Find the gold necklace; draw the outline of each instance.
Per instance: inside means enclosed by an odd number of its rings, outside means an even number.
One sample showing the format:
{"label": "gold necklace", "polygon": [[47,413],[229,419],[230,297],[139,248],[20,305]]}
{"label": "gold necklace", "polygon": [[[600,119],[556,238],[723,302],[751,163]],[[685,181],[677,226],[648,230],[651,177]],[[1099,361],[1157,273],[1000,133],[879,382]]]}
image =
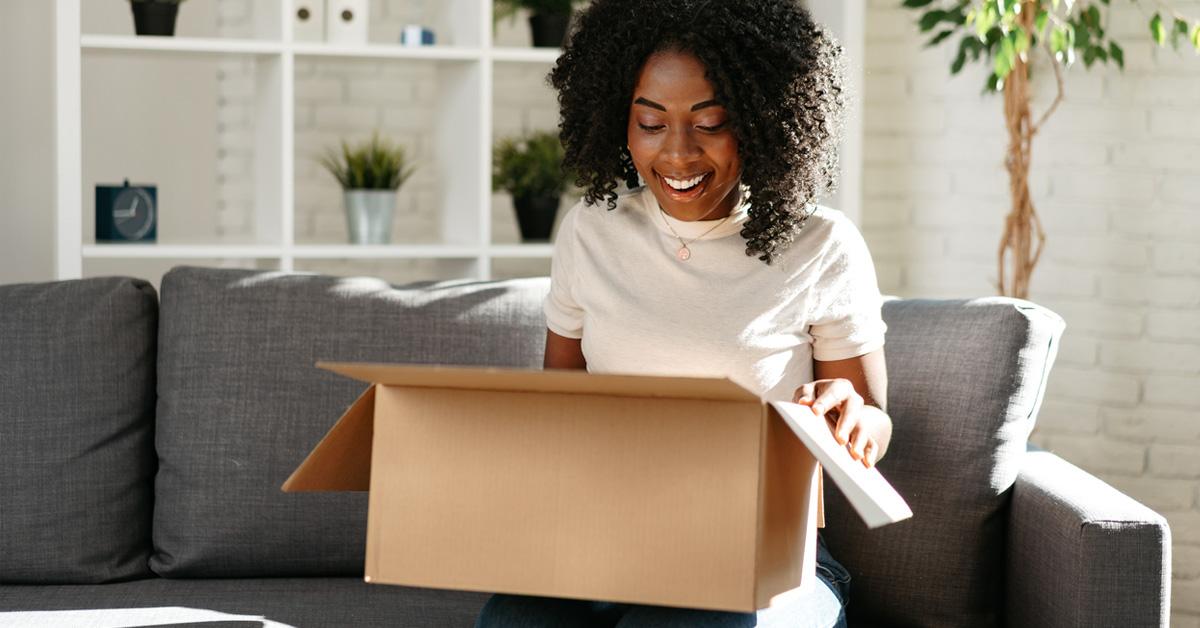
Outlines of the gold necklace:
{"label": "gold necklace", "polygon": [[[659,206],[660,211],[663,215],[663,222],[677,239],[679,239],[681,246],[677,251],[676,256],[681,261],[687,261],[691,256],[690,250],[687,246],[689,242],[693,242],[704,236],[711,232],[725,222],[733,215],[732,211],[720,221],[703,233],[687,242],[684,241],[673,228],[667,220],[665,211]],[[710,214],[714,210],[710,210]]]}

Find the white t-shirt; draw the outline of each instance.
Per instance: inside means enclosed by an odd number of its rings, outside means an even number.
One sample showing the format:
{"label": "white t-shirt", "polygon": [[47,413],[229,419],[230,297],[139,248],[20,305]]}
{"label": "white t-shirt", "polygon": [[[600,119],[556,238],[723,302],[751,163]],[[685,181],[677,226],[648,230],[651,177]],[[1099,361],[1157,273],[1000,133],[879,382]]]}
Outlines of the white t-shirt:
{"label": "white t-shirt", "polygon": [[[608,211],[606,200],[593,205],[581,200],[562,217],[554,240],[550,291],[542,304],[549,329],[565,337],[580,339],[589,372],[728,377],[767,400],[791,400],[795,388],[813,380],[813,359],[827,361],[855,357],[883,347],[886,328],[881,316],[881,298],[871,256],[858,228],[842,212],[819,205],[790,246],[769,264],[745,253],[745,240],[739,233],[748,218],[749,200],[746,187],[739,188],[739,202],[728,221],[693,242],[720,220],[680,221],[661,211],[650,188],[643,186],[618,195],[617,208]],[[667,226],[667,222],[691,248],[691,258],[681,262],[676,255],[681,243]]]}

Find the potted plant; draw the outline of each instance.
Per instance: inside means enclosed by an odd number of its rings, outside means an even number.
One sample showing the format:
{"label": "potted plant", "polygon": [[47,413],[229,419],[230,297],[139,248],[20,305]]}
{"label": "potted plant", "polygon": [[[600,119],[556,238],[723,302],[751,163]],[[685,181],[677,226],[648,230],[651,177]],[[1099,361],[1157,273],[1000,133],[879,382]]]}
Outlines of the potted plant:
{"label": "potted plant", "polygon": [[356,244],[387,244],[390,240],[393,212],[397,190],[412,174],[415,167],[409,166],[404,147],[381,139],[376,131],[370,140],[352,147],[342,140],[340,152],[333,148],[328,148],[320,162],[342,185],[350,242]]}
{"label": "potted plant", "polygon": [[528,9],[531,13],[529,20],[534,47],[562,47],[568,27],[575,0],[494,0],[494,21],[506,18],[512,20],[519,9]]}
{"label": "potted plant", "polygon": [[[946,42],[958,48],[950,67],[951,74],[958,74],[968,62],[979,62],[990,68],[982,92],[1004,95],[1003,112],[1009,137],[1004,164],[1008,174],[1011,205],[997,255],[999,295],[1027,298],[1033,271],[1043,251],[1045,235],[1029,185],[1034,140],[1065,97],[1066,70],[1080,57],[1086,68],[1111,63],[1124,70],[1124,50],[1107,30],[1107,13],[1115,8],[1110,0],[998,0],[994,2],[969,2],[965,0],[902,0],[902,6],[922,13],[917,23],[921,32],[933,34],[924,46],[931,47]],[[1155,10],[1148,18],[1148,30],[1157,46],[1189,44],[1200,54],[1200,19],[1183,15],[1164,0],[1156,0],[1151,9],[1131,0],[1142,11]],[[1056,96],[1038,116],[1033,115],[1032,65],[1035,55],[1042,56],[1056,78]]]}
{"label": "potted plant", "polygon": [[179,4],[185,0],[130,0],[134,21],[136,35],[173,36]]}
{"label": "potted plant", "polygon": [[548,241],[554,224],[560,200],[568,182],[575,176],[564,168],[562,162],[565,154],[557,132],[539,131],[520,137],[501,138],[495,145],[493,159],[493,191],[506,190],[512,196],[523,241]]}

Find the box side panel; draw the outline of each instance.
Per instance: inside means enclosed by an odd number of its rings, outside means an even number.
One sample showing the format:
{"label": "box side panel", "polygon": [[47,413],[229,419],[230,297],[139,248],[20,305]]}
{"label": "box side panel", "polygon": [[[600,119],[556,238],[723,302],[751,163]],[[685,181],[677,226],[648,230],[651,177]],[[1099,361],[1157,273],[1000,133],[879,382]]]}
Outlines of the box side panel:
{"label": "box side panel", "polygon": [[766,418],[765,460],[763,476],[762,529],[759,539],[757,574],[756,605],[761,608],[769,605],[772,597],[801,586],[812,586],[815,582],[817,504],[820,476],[816,459],[775,412],[767,411]]}
{"label": "box side panel", "polygon": [[365,491],[369,489],[375,400],[375,386],[371,385],[359,396],[282,486],[284,492],[316,491]]}
{"label": "box side panel", "polygon": [[394,386],[448,388],[471,390],[530,391],[617,395],[636,397],[761,401],[758,396],[727,378],[589,373],[573,369],[527,369],[507,367],[478,367],[450,365],[328,362],[318,361],[316,366],[359,380]]}
{"label": "box side panel", "polygon": [[381,386],[369,538],[375,541],[373,581],[407,585],[732,610],[753,610],[760,403],[638,399],[596,395],[445,390]]}
{"label": "box side panel", "polygon": [[[368,496],[367,527],[364,572],[364,580],[369,583],[379,581],[379,574],[381,546],[381,526],[386,524],[383,515],[384,505],[392,498],[389,494],[390,484],[382,480],[392,471],[390,447],[400,436],[396,433],[397,427],[394,422],[377,418],[395,415],[394,401],[390,395],[376,395],[375,414],[378,423],[372,435],[372,452],[379,448],[380,455],[373,455],[370,464],[372,477],[381,478],[372,488]],[[384,386],[376,385],[374,389],[383,390]]]}

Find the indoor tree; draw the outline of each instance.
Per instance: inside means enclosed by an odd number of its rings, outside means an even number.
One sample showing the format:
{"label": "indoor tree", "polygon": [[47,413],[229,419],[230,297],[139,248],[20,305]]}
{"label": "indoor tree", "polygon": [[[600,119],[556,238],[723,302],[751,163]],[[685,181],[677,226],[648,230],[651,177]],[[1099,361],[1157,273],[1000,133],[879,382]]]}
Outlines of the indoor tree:
{"label": "indoor tree", "polygon": [[[1033,139],[1061,103],[1065,92],[1063,71],[1081,60],[1089,70],[1095,64],[1114,64],[1124,70],[1124,50],[1106,31],[1113,2],[1129,2],[1143,10],[1151,37],[1158,46],[1188,47],[1200,55],[1200,20],[1189,18],[1161,0],[901,0],[904,7],[921,12],[917,22],[921,32],[931,34],[926,47],[948,42],[958,47],[950,68],[953,75],[959,73],[967,62],[981,61],[991,67],[983,91],[1004,94],[1004,112],[1009,140],[1005,162],[1010,184],[1011,208],[998,251],[999,294],[1027,299],[1031,275],[1044,247],[1045,235],[1031,199],[1028,182]],[[1046,110],[1035,118],[1031,110],[1031,55],[1043,51],[1056,79],[1057,94]]]}

